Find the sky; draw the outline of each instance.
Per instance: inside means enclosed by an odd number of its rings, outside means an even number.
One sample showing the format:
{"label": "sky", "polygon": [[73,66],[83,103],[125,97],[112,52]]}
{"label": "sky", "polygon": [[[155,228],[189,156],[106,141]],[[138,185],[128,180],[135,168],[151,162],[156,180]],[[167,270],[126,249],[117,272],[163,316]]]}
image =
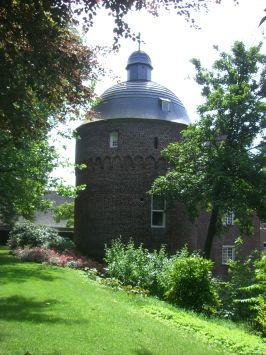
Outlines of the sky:
{"label": "sky", "polygon": [[[202,101],[198,84],[193,80],[195,73],[194,66],[189,62],[193,58],[199,58],[205,67],[209,67],[217,57],[217,51],[213,49],[213,45],[217,45],[221,51],[229,51],[235,41],[240,40],[249,46],[264,42],[263,49],[266,53],[266,25],[258,26],[261,18],[265,15],[266,0],[239,0],[239,5],[235,6],[233,0],[223,0],[220,5],[214,0],[210,0],[209,11],[193,14],[197,24],[201,29],[192,28],[181,16],[176,15],[174,11],[161,11],[160,17],[154,17],[145,11],[131,13],[125,18],[134,33],[141,33],[142,44],[140,48],[150,56],[153,65],[152,80],[165,86],[176,94],[185,106],[191,121],[194,122],[198,117],[196,108]],[[120,50],[99,58],[99,62],[108,70],[110,70],[110,75],[106,75],[98,80],[96,87],[96,92],[99,96],[108,88],[118,82],[126,80],[126,65],[129,55],[138,48],[138,44],[130,39],[120,39]],[[82,34],[83,41],[90,46],[106,46],[111,48],[113,43],[113,34],[112,30],[114,26],[112,18],[104,11],[100,11],[95,18],[95,24],[86,35]],[[64,176],[67,183],[74,184],[75,180],[71,169],[65,170],[57,169],[55,176]],[[67,148],[64,153],[59,147],[60,153],[68,157],[73,163],[75,154],[75,142],[67,142]],[[70,128],[74,128],[81,123],[76,123]]]}

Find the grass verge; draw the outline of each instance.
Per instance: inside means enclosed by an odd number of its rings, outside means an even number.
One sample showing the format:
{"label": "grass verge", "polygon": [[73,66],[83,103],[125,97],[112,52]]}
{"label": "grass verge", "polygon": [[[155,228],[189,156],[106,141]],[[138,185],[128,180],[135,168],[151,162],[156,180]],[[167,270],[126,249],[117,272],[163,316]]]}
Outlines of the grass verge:
{"label": "grass verge", "polygon": [[[154,354],[205,354],[242,353],[263,354],[266,350],[265,344],[259,337],[249,335],[235,325],[225,326],[182,311],[177,310],[153,298],[143,298],[136,296],[130,296],[123,292],[115,292],[87,279],[83,272],[71,269],[54,267],[31,263],[23,263],[10,256],[6,248],[0,248],[0,354],[8,355],[29,353],[34,354],[76,354],[141,354],[145,355]],[[232,333],[232,342],[224,342],[218,337],[219,333],[228,338]],[[239,348],[233,348],[238,343],[246,343],[245,347]],[[233,334],[232,329],[239,332],[238,336]]]}

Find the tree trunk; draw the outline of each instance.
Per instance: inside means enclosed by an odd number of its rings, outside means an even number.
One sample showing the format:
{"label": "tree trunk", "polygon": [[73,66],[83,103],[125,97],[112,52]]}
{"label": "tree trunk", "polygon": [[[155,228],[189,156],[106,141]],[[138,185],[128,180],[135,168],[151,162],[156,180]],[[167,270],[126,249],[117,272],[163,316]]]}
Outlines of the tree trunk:
{"label": "tree trunk", "polygon": [[209,259],[210,257],[213,240],[217,231],[217,222],[219,210],[220,209],[216,206],[215,205],[212,209],[207,234],[205,243],[204,250],[205,257]]}

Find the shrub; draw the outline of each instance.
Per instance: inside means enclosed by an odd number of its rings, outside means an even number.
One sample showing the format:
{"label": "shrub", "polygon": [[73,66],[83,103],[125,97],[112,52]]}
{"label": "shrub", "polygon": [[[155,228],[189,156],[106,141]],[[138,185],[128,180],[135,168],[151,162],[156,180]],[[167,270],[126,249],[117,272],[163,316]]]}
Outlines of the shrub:
{"label": "shrub", "polygon": [[92,273],[96,272],[96,267],[100,273],[103,269],[103,265],[99,264],[99,263],[85,257],[77,255],[73,252],[66,251],[62,253],[56,251],[52,249],[45,249],[41,247],[32,247],[26,246],[24,247],[19,247],[13,250],[12,254],[21,260],[26,261],[33,261],[47,264],[48,265],[53,265],[57,266],[74,268],[79,269],[84,269],[87,273],[91,272]]}
{"label": "shrub", "polygon": [[113,241],[110,247],[106,249],[105,260],[107,264],[107,273],[111,280],[116,280],[125,286],[128,285],[142,289],[147,290],[151,293],[164,298],[169,301],[183,307],[211,314],[215,312],[219,303],[211,273],[213,262],[202,257],[195,253],[191,255],[184,248],[179,254],[168,258],[164,246],[158,251],[150,252],[141,245],[136,248],[132,240],[123,245],[122,240],[118,239]]}
{"label": "shrub", "polygon": [[250,297],[254,290],[250,290],[250,286],[254,284],[255,280],[255,269],[254,262],[256,258],[256,255],[252,255],[246,258],[242,256],[241,251],[242,246],[243,242],[241,238],[237,238],[235,242],[236,254],[235,260],[230,260],[229,265],[229,281],[226,286],[227,293],[224,294],[225,300],[223,306],[224,309],[229,310],[233,320],[251,320],[253,317],[254,309]]}
{"label": "shrub", "polygon": [[142,295],[140,296],[146,297],[149,295],[149,291],[141,288],[139,286],[125,285],[120,281],[114,278],[102,278],[101,280],[100,278],[100,283],[105,286],[109,287],[117,291],[125,291],[129,294],[138,295]]}
{"label": "shrub", "polygon": [[180,254],[173,258],[173,264],[170,264],[166,273],[168,273],[167,281],[164,285],[165,290],[164,295],[167,300],[181,307],[194,310],[194,311],[214,314],[219,304],[218,297],[211,274],[213,262],[202,257],[196,253],[189,255],[187,249],[183,249]]}
{"label": "shrub", "polygon": [[158,252],[156,251],[150,252],[141,245],[136,248],[132,240],[125,244],[123,244],[121,240],[117,238],[117,240],[112,241],[110,248],[106,247],[105,254],[105,260],[107,264],[107,274],[112,278],[118,279],[122,284],[136,286],[142,289],[148,289],[151,293],[155,294],[159,292],[158,276],[162,269],[167,259],[165,248],[163,246]]}
{"label": "shrub", "polygon": [[44,248],[49,249],[53,249],[59,252],[62,252],[66,250],[73,250],[75,247],[73,241],[68,238],[64,238],[58,235],[43,243]]}
{"label": "shrub", "polygon": [[24,261],[44,262],[48,260],[49,259],[48,252],[48,251],[40,247],[29,248],[31,247],[27,246],[25,246],[27,247],[21,248],[21,247],[14,249],[13,254],[15,256],[21,260]]}
{"label": "shrub", "polygon": [[58,235],[57,231],[51,228],[45,226],[37,225],[27,221],[26,222],[18,223],[13,227],[10,233],[8,241],[8,246],[12,249],[19,247],[23,247],[27,245],[31,247],[42,247],[46,249],[54,249],[59,251],[63,251],[67,249],[74,249],[74,243],[70,240],[62,237]]}
{"label": "shrub", "polygon": [[262,332],[263,336],[265,336],[266,338],[266,254],[264,254],[260,259],[255,262],[255,275],[256,279],[255,286],[256,284],[259,291],[259,295],[257,296],[256,315],[254,320],[255,322],[255,326]]}
{"label": "shrub", "polygon": [[50,240],[58,235],[56,231],[51,229],[47,227],[35,225],[31,222],[25,221],[26,222],[16,223],[12,229],[9,235],[8,244],[11,249],[18,247],[22,247],[28,245],[33,247],[37,246],[41,246],[46,241]]}
{"label": "shrub", "polygon": [[257,329],[261,332],[264,337],[266,337],[266,298],[260,295],[257,299],[257,313],[254,319],[254,324]]}
{"label": "shrub", "polygon": [[236,247],[236,259],[229,262],[229,281],[225,285],[224,292],[221,294],[222,298],[222,314],[230,314],[233,320],[242,320],[247,322],[257,330],[259,330],[265,337],[266,333],[266,255],[262,255],[258,252],[252,252],[254,253],[245,259],[241,254],[242,242],[241,238],[238,238],[235,243]]}
{"label": "shrub", "polygon": [[241,250],[243,242],[241,238],[238,238],[235,243],[236,247],[236,259],[229,262],[229,280],[226,286],[227,293],[223,299],[223,309],[229,310],[233,320],[241,320],[248,321],[252,324],[255,325],[261,302],[259,300],[261,296],[265,298],[266,294],[266,257],[255,251],[249,257],[243,257],[241,254]]}

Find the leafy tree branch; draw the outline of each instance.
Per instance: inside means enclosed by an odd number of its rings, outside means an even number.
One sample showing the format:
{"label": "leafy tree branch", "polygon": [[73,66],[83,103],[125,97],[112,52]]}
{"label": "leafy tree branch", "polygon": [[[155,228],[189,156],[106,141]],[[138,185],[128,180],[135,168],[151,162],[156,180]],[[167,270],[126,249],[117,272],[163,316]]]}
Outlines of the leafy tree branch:
{"label": "leafy tree branch", "polygon": [[[151,190],[153,194],[165,195],[170,199],[176,199],[184,203],[191,217],[195,219],[202,208],[211,213],[204,251],[206,256],[210,257],[213,240],[223,229],[223,215],[229,212],[235,211],[235,220],[239,225],[241,230],[251,233],[252,229],[252,218],[255,213],[261,219],[266,219],[266,209],[265,194],[266,190],[265,161],[265,150],[254,148],[256,139],[262,138],[265,125],[266,102],[262,89],[265,85],[265,67],[266,57],[260,52],[262,44],[246,49],[242,42],[235,42],[230,53],[220,53],[211,70],[204,69],[198,59],[192,59],[196,70],[196,81],[202,88],[202,94],[205,99],[204,103],[198,107],[200,118],[199,122],[190,126],[183,132],[181,141],[168,146],[161,154],[169,161],[169,169],[165,176],[156,179]],[[263,147],[263,143],[258,144]]]}

